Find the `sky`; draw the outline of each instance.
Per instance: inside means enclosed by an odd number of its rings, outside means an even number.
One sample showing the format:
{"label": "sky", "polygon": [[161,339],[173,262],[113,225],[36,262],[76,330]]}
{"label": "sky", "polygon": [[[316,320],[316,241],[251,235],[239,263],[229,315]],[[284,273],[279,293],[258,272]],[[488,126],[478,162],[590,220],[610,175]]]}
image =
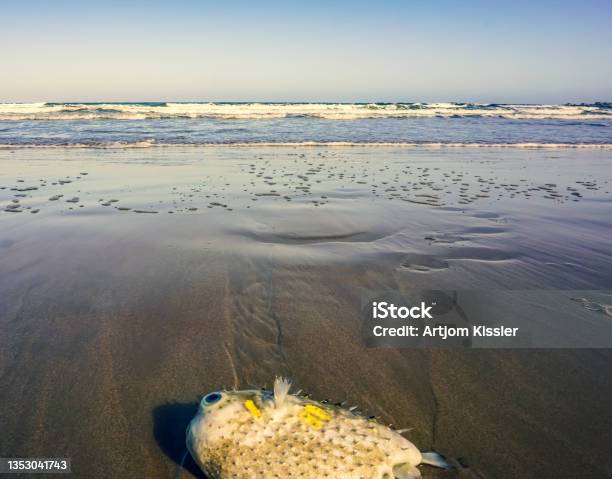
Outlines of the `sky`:
{"label": "sky", "polygon": [[430,0],[376,1],[219,1],[193,0],[155,1],[0,0],[0,102],[77,101],[454,101],[521,103],[550,103],[612,101],[612,2],[607,0],[561,1]]}

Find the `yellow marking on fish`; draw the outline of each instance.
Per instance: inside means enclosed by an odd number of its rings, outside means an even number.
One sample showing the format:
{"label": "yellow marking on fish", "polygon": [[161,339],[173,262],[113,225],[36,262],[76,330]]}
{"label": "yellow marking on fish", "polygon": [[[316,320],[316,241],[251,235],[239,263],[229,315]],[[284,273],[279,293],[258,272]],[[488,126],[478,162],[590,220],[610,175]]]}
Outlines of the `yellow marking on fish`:
{"label": "yellow marking on fish", "polygon": [[304,406],[305,411],[306,411],[311,415],[312,415],[325,422],[331,420],[332,417],[330,413],[329,413],[325,410],[317,406],[310,404],[308,404]]}
{"label": "yellow marking on fish", "polygon": [[244,402],[246,409],[250,412],[252,416],[256,418],[260,418],[261,416],[261,412],[257,407],[254,402],[250,399],[249,399]]}
{"label": "yellow marking on fish", "polygon": [[331,420],[332,416],[328,412],[321,408],[311,404],[306,404],[303,408],[299,415],[300,418],[303,422],[317,430],[321,429],[325,423]]}

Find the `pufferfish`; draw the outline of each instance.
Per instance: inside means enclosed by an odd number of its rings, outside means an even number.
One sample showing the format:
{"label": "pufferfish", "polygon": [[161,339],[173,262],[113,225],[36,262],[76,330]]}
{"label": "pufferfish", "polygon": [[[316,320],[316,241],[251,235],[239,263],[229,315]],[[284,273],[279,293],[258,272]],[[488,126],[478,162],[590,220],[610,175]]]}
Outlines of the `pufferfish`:
{"label": "pufferfish", "polygon": [[345,408],[317,402],[302,396],[290,394],[291,383],[287,379],[276,378],[273,391],[257,390],[227,391],[210,392],[201,400],[198,412],[187,428],[187,448],[196,462],[210,479],[294,478],[299,479],[420,479],[419,463],[445,468],[449,467],[443,457],[434,452],[421,452],[397,431]]}

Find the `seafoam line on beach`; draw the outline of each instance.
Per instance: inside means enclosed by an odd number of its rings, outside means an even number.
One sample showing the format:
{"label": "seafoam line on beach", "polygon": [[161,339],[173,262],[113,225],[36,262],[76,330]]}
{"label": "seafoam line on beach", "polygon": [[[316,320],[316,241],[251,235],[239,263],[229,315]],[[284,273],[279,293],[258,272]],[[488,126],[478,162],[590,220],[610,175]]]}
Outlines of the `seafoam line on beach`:
{"label": "seafoam line on beach", "polygon": [[247,142],[225,143],[163,143],[152,141],[140,141],[138,142],[119,142],[86,144],[82,143],[64,144],[0,144],[0,149],[71,149],[75,148],[88,149],[124,149],[147,148],[239,148],[308,147],[328,147],[343,148],[347,147],[390,148],[438,149],[451,148],[495,148],[518,149],[612,149],[612,143],[466,143],[422,142],[321,142],[314,141],[294,142]]}

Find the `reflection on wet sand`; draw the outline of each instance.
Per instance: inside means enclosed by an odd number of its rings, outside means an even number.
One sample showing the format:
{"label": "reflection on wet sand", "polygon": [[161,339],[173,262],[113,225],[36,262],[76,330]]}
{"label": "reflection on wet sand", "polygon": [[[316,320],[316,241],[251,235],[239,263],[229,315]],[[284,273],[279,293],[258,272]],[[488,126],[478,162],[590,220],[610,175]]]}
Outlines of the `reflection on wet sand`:
{"label": "reflection on wet sand", "polygon": [[606,409],[612,394],[608,351],[435,351],[364,349],[359,336],[360,290],[423,288],[609,289],[612,282],[610,238],[610,151],[568,150],[509,151],[311,148],[209,148],[135,151],[21,151],[0,153],[0,216],[0,404],[0,450],[6,456],[69,456],[77,477],[199,477],[194,464],[184,457],[184,429],[201,394],[222,387],[264,386],[276,374],[286,375],[317,399],[348,400],[400,428],[414,428],[407,436],[422,449],[435,448],[467,466],[453,472],[422,471],[429,477],[605,477],[612,468],[607,452],[612,426]]}

